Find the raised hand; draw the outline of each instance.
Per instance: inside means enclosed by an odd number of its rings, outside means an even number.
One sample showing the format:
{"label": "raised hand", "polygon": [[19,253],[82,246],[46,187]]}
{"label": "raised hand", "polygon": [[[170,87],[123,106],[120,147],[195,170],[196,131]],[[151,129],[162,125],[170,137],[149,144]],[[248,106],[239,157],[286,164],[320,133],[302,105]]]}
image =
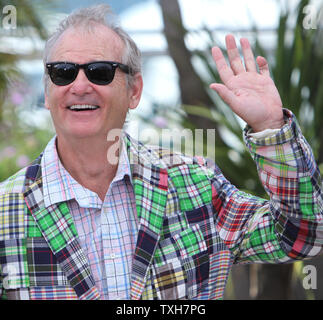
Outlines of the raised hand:
{"label": "raised hand", "polygon": [[[284,125],[281,99],[277,89],[273,81],[270,76],[268,64],[265,58],[259,57],[255,60],[253,53],[248,40],[244,38],[240,39],[244,61],[244,66],[241,60],[235,39],[232,35],[226,35],[226,44],[230,67],[228,66],[220,48],[215,47],[211,50],[221,79],[224,84],[214,83],[209,86],[217,92],[222,99],[227,103],[234,112],[253,128],[254,132],[270,129],[280,128]],[[259,72],[257,71],[256,62],[259,68]]]}

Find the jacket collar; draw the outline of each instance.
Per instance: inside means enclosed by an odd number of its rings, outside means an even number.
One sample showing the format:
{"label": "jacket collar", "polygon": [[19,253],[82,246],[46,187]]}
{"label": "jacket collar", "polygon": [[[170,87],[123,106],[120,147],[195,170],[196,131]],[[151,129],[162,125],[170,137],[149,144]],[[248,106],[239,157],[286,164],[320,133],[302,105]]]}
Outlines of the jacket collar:
{"label": "jacket collar", "polygon": [[56,258],[61,268],[64,272],[79,299],[99,299],[100,295],[97,289],[85,256],[79,244],[77,237],[77,232],[74,224],[73,219],[65,202],[55,204],[45,207],[44,203],[40,161],[29,167],[26,174],[26,184],[24,194],[25,201],[31,214],[38,226],[43,236]]}
{"label": "jacket collar", "polygon": [[[153,258],[156,247],[160,237],[167,200],[168,177],[166,164],[161,162],[158,152],[151,149],[125,135],[124,139],[129,160],[136,202],[137,216],[139,221],[137,242],[133,262],[131,284],[131,299],[140,299],[145,288],[148,271]],[[49,246],[55,255],[61,267],[65,272],[73,288],[80,299],[98,299],[99,295],[86,258],[80,247],[76,230],[73,219],[65,202],[45,207],[44,202],[41,172],[41,155],[26,171],[26,183],[24,195],[25,201],[35,221],[38,225]],[[72,263],[76,266],[73,270],[67,266]]]}
{"label": "jacket collar", "polygon": [[[44,202],[46,207],[51,206],[52,204],[64,202],[74,199],[82,208],[93,208],[100,209],[102,206],[102,202],[96,194],[90,190],[87,189],[77,182],[64,167],[59,158],[56,146],[57,137],[55,136],[47,145],[43,153],[40,164],[42,173],[43,189],[43,194]],[[130,165],[129,164],[126,149],[124,145],[124,141],[122,141],[122,147],[118,167],[112,182],[120,180],[127,176],[131,179]]]}

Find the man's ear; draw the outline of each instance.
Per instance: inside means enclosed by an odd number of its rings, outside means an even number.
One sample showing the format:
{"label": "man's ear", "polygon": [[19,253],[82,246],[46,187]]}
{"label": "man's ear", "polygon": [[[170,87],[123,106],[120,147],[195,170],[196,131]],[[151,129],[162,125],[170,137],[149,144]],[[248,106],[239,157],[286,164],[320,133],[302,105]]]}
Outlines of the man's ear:
{"label": "man's ear", "polygon": [[129,109],[135,109],[138,105],[140,101],[142,93],[143,87],[143,81],[141,73],[138,73],[133,76],[133,81],[132,85],[129,89],[129,95],[130,93],[129,100],[130,100],[129,105]]}

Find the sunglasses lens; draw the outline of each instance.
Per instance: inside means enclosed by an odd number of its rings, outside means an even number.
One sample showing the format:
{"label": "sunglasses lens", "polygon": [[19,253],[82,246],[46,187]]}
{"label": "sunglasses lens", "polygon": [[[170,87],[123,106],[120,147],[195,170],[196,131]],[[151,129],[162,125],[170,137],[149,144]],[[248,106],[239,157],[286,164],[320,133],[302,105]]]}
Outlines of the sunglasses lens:
{"label": "sunglasses lens", "polygon": [[96,84],[101,85],[106,85],[112,82],[115,72],[115,68],[112,64],[101,62],[95,62],[97,63],[93,63],[89,64],[85,71],[87,76],[90,81]]}
{"label": "sunglasses lens", "polygon": [[116,62],[103,61],[105,62],[95,62],[87,64],[80,65],[72,63],[59,62],[49,63],[47,66],[50,77],[53,83],[57,85],[64,86],[72,83],[76,78],[80,67],[85,70],[84,71],[89,81],[95,84],[102,85],[107,85],[113,81],[116,69],[119,65],[124,72],[128,73],[127,70],[122,69],[124,66]]}
{"label": "sunglasses lens", "polygon": [[67,63],[59,63],[53,65],[50,71],[50,75],[51,79],[56,85],[60,85],[62,86],[67,85],[74,81],[76,77],[77,73],[77,69],[75,65]]}

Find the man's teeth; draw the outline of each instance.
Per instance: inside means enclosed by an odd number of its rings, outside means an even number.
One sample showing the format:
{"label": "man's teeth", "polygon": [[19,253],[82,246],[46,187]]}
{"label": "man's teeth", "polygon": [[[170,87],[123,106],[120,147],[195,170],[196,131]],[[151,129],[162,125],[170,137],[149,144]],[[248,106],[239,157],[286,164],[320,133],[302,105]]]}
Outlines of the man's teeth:
{"label": "man's teeth", "polygon": [[77,111],[86,110],[94,110],[99,108],[98,106],[90,105],[72,105],[74,106],[69,106],[68,109]]}

